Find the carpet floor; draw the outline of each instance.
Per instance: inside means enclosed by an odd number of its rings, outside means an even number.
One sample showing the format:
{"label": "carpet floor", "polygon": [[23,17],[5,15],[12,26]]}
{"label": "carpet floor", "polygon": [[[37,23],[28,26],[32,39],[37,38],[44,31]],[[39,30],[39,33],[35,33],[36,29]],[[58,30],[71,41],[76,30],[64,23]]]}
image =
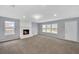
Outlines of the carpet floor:
{"label": "carpet floor", "polygon": [[70,41],[66,41],[61,39],[56,39],[58,38],[44,36],[40,35],[35,35],[37,36],[29,37],[31,38],[22,39],[11,41],[0,43],[0,54],[78,54],[79,52],[79,43]]}

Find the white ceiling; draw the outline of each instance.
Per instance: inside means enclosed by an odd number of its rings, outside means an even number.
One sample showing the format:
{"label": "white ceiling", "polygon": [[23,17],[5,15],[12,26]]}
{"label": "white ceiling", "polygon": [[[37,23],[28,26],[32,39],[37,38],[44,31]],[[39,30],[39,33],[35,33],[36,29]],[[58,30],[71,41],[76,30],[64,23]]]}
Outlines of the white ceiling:
{"label": "white ceiling", "polygon": [[[14,6],[6,5],[0,5],[0,16],[3,16],[13,18],[17,18],[22,19],[22,17],[25,17],[26,19],[38,21],[43,21],[53,19],[51,20],[56,20],[62,18],[75,17],[79,17],[79,6],[77,5],[70,5],[72,6],[66,5],[18,5]],[[38,15],[43,16],[39,18],[41,19],[35,19],[34,20],[33,15]]]}

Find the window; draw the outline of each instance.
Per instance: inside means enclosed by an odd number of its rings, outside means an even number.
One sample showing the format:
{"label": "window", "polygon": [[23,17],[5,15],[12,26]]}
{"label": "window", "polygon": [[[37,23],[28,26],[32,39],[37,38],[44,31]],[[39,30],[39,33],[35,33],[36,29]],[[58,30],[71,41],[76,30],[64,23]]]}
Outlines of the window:
{"label": "window", "polygon": [[51,24],[48,24],[47,27],[47,32],[51,32]]}
{"label": "window", "polygon": [[42,27],[42,32],[52,33],[57,34],[57,24],[43,24]]}
{"label": "window", "polygon": [[5,35],[8,35],[15,34],[15,22],[9,21],[5,21]]}
{"label": "window", "polygon": [[42,25],[42,32],[46,32],[46,25]]}
{"label": "window", "polygon": [[57,24],[52,24],[52,33],[57,33]]}

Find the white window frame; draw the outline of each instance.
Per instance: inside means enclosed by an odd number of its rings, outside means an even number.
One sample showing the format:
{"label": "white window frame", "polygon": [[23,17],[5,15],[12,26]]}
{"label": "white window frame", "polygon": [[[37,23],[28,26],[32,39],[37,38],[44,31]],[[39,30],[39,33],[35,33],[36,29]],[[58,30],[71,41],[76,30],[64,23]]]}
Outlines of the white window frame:
{"label": "white window frame", "polygon": [[[43,26],[47,27],[46,24],[43,24],[42,26],[42,32],[46,32],[47,32],[46,28],[43,27]],[[46,31],[44,31],[44,30],[45,30]]]}
{"label": "white window frame", "polygon": [[4,25],[5,29],[5,35],[11,35],[15,34],[15,22],[13,21],[5,21],[4,23],[5,27]]}
{"label": "white window frame", "polygon": [[[46,29],[46,31],[44,31],[46,33],[50,33],[57,34],[58,32],[58,24],[56,23],[54,24],[42,24],[42,32],[43,32],[43,29]],[[46,27],[46,28],[43,28],[43,25],[47,26]],[[55,30],[56,27],[56,32],[51,30]],[[49,28],[50,31],[48,31]]]}
{"label": "white window frame", "polygon": [[[52,28],[51,30],[51,24],[47,24],[46,27],[47,32],[50,33],[51,33]],[[50,30],[50,31],[49,32],[49,30]]]}
{"label": "white window frame", "polygon": [[55,30],[56,27],[56,31],[53,31],[52,32],[52,33],[57,34],[58,32],[58,24],[52,24],[52,30],[54,29]]}

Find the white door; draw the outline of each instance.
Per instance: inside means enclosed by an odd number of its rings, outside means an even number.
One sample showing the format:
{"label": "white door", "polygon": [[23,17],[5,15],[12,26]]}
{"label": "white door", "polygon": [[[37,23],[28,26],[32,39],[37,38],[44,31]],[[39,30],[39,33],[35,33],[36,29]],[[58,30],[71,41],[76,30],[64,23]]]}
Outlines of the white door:
{"label": "white door", "polygon": [[75,41],[77,41],[77,21],[69,21],[65,22],[65,39]]}

